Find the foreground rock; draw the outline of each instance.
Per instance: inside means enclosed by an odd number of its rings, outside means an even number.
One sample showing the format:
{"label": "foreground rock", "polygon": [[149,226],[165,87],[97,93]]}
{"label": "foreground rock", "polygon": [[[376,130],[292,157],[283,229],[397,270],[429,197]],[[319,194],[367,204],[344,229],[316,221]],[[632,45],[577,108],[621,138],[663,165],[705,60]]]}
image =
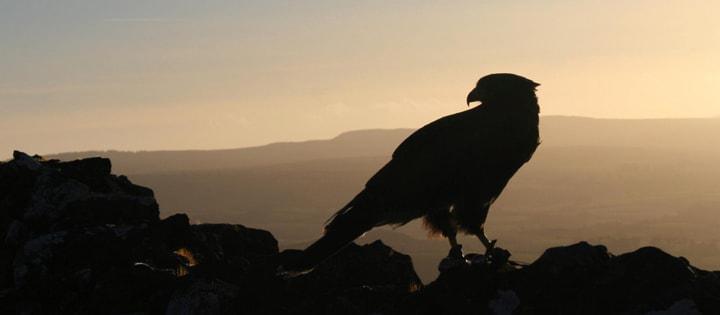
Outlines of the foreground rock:
{"label": "foreground rock", "polygon": [[[314,312],[318,310],[374,310],[389,306],[393,296],[403,297],[420,284],[409,257],[398,253],[379,242],[365,246],[351,246],[309,275],[287,281],[276,276],[278,245],[271,233],[238,225],[222,224],[190,225],[187,215],[179,214],[160,220],[158,206],[150,189],[132,184],[126,177],[111,175],[111,163],[108,159],[97,158],[68,162],[48,161],[16,151],[13,160],[0,164],[0,308],[0,314],[114,314],[137,313],[198,314],[273,314]],[[325,306],[326,301],[335,303],[335,307]],[[374,299],[377,303],[367,304],[367,299]]]}
{"label": "foreground rock", "polygon": [[720,273],[696,269],[686,260],[649,247],[618,256],[611,255],[604,247],[584,243],[549,249],[535,262],[527,266],[518,266],[507,260],[507,253],[498,249],[494,261],[472,256],[473,264],[457,263],[424,287],[413,269],[410,257],[397,252],[378,241],[364,246],[352,244],[308,274],[290,279],[276,277],[278,245],[271,233],[238,225],[224,224],[191,225],[187,215],[177,214],[161,220],[156,202],[150,189],[132,184],[126,177],[112,175],[109,159],[95,158],[69,162],[49,161],[16,152],[13,160],[0,164],[0,314],[158,314],[551,314],[720,314]]}
{"label": "foreground rock", "polygon": [[286,310],[293,314],[383,314],[394,313],[398,303],[409,297],[415,291],[420,288],[422,284],[412,265],[411,258],[388,247],[379,241],[364,246],[350,245],[306,275],[288,280],[285,291],[286,301]]}
{"label": "foreground rock", "polygon": [[417,314],[462,314],[471,310],[483,314],[720,314],[720,273],[704,271],[691,266],[684,258],[674,257],[654,247],[646,247],[633,252],[615,256],[609,253],[604,246],[595,246],[582,242],[574,245],[549,249],[537,260],[528,266],[520,268],[508,265],[494,266],[483,264],[470,265],[445,272],[415,295],[404,305],[403,312]]}

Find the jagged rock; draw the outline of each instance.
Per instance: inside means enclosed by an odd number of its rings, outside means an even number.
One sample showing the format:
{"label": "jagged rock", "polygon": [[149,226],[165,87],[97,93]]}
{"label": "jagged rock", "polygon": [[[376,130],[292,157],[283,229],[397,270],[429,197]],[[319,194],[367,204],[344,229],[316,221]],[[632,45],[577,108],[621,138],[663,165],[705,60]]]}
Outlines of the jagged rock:
{"label": "jagged rock", "polygon": [[314,290],[323,290],[329,288],[346,288],[373,285],[394,285],[410,289],[421,287],[421,282],[414,270],[410,256],[398,252],[387,246],[378,240],[370,244],[360,246],[353,243],[347,246],[343,250],[320,265],[312,272],[297,279],[308,285],[307,289]]}
{"label": "jagged rock", "polygon": [[397,302],[405,298],[423,285],[414,270],[410,256],[398,253],[378,240],[372,243],[362,246],[351,244],[307,274],[290,280],[286,289],[294,307],[291,313],[336,314],[366,314],[391,311]]}
{"label": "jagged rock", "polygon": [[39,233],[100,224],[128,224],[157,221],[159,212],[152,190],[131,184],[125,177],[120,177],[110,174],[110,161],[106,159],[96,158],[67,162],[45,161],[38,157],[31,157],[16,150],[15,159],[0,165],[0,185],[1,193],[0,212],[5,218],[0,226],[6,228],[8,223],[3,222],[11,218],[32,226],[32,230]]}
{"label": "jagged rock", "polygon": [[[705,272],[693,267],[683,258],[674,257],[656,248],[650,247],[642,248],[634,252],[612,257],[602,246],[590,247],[586,242],[572,246],[548,250],[543,257],[523,271],[525,278],[521,284],[523,289],[520,294],[522,300],[537,310],[560,313],[575,310],[582,310],[586,313],[604,314],[609,313],[641,313],[667,309],[676,301],[688,298],[699,297],[697,290],[698,283]],[[552,251],[559,252],[560,261],[549,261],[542,259]]]}
{"label": "jagged rock", "polygon": [[611,255],[604,246],[595,246],[583,242],[573,245],[548,249],[540,258],[525,268],[493,269],[490,265],[478,264],[448,271],[424,288],[404,305],[402,313],[427,314],[463,314],[473,310],[477,314],[492,314],[507,313],[509,309],[516,314],[641,314],[671,310],[696,308],[704,314],[715,314],[720,312],[720,280],[716,273],[699,270],[688,263],[684,258],[672,256],[656,248],[646,247],[633,252],[617,256]]}
{"label": "jagged rock", "polygon": [[13,220],[8,226],[4,241],[5,244],[10,247],[16,247],[20,245],[26,241],[30,235],[30,231],[26,224],[21,221],[17,220]]}
{"label": "jagged rock", "polygon": [[42,167],[37,158],[30,156],[23,152],[17,151],[13,151],[13,162],[17,164],[17,165],[21,167],[32,171],[36,171]]}
{"label": "jagged rock", "polygon": [[[235,309],[235,313],[250,314],[277,305],[278,295],[282,286],[281,281],[275,274],[277,265],[278,243],[271,233],[263,230],[248,228],[241,225],[221,224],[203,224],[191,226],[191,239],[186,245],[196,263],[192,269],[192,273],[214,278],[236,286],[237,295]],[[277,312],[266,312],[272,314]]]}
{"label": "jagged rock", "polygon": [[262,230],[247,228],[241,225],[221,224],[202,224],[191,227],[195,242],[191,244],[192,251],[197,259],[207,265],[219,265],[236,262],[249,265],[272,264],[275,257],[278,253],[278,243],[271,233]]}
{"label": "jagged rock", "polygon": [[591,272],[588,268],[604,267],[609,262],[612,256],[604,245],[593,246],[586,242],[579,242],[579,243],[563,247],[557,247],[548,249],[534,262],[529,266],[528,270],[538,274],[557,275],[572,272]]}
{"label": "jagged rock", "polygon": [[[93,312],[102,310],[114,312],[148,309],[153,303],[144,303],[141,309],[134,301],[142,301],[157,294],[148,294],[147,290],[158,292],[169,291],[153,285],[154,276],[133,266],[137,262],[149,262],[155,265],[162,265],[160,257],[175,255],[160,245],[164,240],[153,241],[153,231],[159,222],[157,204],[150,189],[134,185],[125,178],[112,175],[109,159],[95,158],[68,162],[48,161],[16,151],[13,160],[0,164],[0,286],[12,294],[13,309],[21,313],[46,313],[50,312],[73,313]],[[171,286],[176,275],[158,274],[160,286]],[[173,272],[176,265],[166,263]]]}
{"label": "jagged rock", "polygon": [[95,158],[68,162],[48,161],[16,151],[14,160],[0,164],[0,250],[1,310],[10,309],[20,313],[127,313],[135,312],[174,313],[186,307],[190,312],[223,310],[206,305],[217,299],[232,301],[230,310],[255,310],[282,287],[275,274],[278,243],[270,233],[237,225],[217,224],[191,225],[187,216],[181,213],[159,221],[157,204],[150,189],[132,184],[126,177],[112,175],[110,160]]}
{"label": "jagged rock", "polygon": [[236,286],[217,279],[199,279],[183,287],[178,288],[173,294],[169,302],[165,313],[169,315],[200,315],[207,314],[209,315],[236,314],[237,304],[239,300],[239,288]]}

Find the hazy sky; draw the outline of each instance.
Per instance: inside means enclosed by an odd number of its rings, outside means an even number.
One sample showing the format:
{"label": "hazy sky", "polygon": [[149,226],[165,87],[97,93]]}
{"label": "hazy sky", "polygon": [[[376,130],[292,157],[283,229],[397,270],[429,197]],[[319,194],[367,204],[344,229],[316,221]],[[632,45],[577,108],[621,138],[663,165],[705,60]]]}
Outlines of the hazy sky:
{"label": "hazy sky", "polygon": [[172,149],[238,147],[277,141],[331,137],[347,129],[417,127],[438,117],[464,109],[464,97],[481,75],[494,72],[517,72],[543,84],[539,92],[543,113],[600,117],[703,117],[720,115],[720,2],[714,1],[346,1],[143,1],[0,0],[0,157],[7,157],[13,148],[39,153],[93,149]]}

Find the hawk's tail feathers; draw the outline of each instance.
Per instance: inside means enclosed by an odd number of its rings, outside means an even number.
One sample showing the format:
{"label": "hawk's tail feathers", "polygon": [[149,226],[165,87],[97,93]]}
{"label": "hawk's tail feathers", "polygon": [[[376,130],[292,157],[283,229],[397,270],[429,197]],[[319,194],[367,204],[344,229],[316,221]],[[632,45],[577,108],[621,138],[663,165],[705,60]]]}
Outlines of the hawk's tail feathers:
{"label": "hawk's tail feathers", "polygon": [[369,230],[376,224],[371,205],[369,201],[367,193],[364,191],[359,194],[351,201],[332,216],[325,225],[325,232],[323,236],[303,251],[288,251],[281,253],[281,263],[283,268],[287,271],[301,272],[310,270],[325,260],[331,257],[354,240]]}
{"label": "hawk's tail feathers", "polygon": [[360,205],[364,204],[367,198],[367,194],[365,190],[364,190],[357,194],[354,198],[325,221],[325,229],[326,233],[341,222],[345,221],[346,217],[350,216],[350,211],[356,208]]}

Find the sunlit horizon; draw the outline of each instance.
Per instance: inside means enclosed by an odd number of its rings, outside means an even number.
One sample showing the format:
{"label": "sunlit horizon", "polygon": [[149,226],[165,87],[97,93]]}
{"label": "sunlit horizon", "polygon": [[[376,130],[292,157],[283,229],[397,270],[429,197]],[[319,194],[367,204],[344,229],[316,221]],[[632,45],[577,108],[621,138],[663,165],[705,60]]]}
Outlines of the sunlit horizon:
{"label": "sunlit horizon", "polygon": [[57,2],[7,2],[0,4],[0,34],[3,50],[0,84],[0,156],[7,157],[15,148],[38,154],[94,150],[171,150],[240,148],[280,142],[331,138],[345,131],[364,129],[416,128],[442,116],[464,110],[464,98],[479,77],[494,72],[519,73],[541,83],[538,91],[543,115],[556,115],[630,119],[712,117],[720,116],[720,77],[720,22],[714,17],[720,4],[697,1],[636,1],[629,3],[594,1],[534,1],[518,3],[464,1],[449,3],[418,1],[343,3],[312,1],[301,4],[280,2],[240,3],[219,0],[200,3],[161,1],[142,3],[82,0]]}

